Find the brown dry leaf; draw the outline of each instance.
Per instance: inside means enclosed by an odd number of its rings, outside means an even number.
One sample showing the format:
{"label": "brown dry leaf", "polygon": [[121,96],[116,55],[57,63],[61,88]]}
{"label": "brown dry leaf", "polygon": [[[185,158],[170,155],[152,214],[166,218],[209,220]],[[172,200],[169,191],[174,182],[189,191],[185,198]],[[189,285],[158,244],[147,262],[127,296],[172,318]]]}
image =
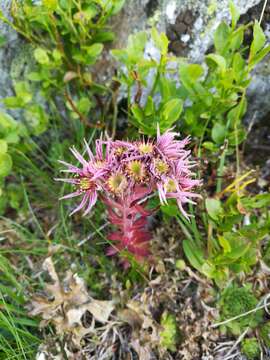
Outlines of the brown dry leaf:
{"label": "brown dry leaf", "polygon": [[139,316],[138,312],[133,310],[134,309],[128,308],[130,309],[125,309],[118,311],[117,315],[120,320],[127,323],[134,329],[141,328],[143,321],[141,317]]}
{"label": "brown dry leaf", "polygon": [[131,343],[132,346],[136,352],[140,360],[152,360],[153,358],[151,349],[149,345],[142,346],[140,343],[140,341],[138,339],[134,339]]}
{"label": "brown dry leaf", "polygon": [[77,77],[78,77],[78,74],[77,73],[72,71],[68,71],[64,76],[63,81],[66,83],[72,80]]}
{"label": "brown dry leaf", "polygon": [[112,301],[102,301],[93,299],[88,293],[83,280],[75,274],[74,275],[69,270],[61,284],[50,256],[43,262],[43,269],[47,271],[53,283],[45,285],[45,290],[46,296],[34,296],[31,305],[30,315],[35,316],[40,315],[43,320],[40,325],[45,327],[50,321],[55,327],[57,334],[71,334],[74,344],[79,346],[81,339],[88,333],[94,329],[94,321],[89,328],[84,327],[81,320],[86,311],[90,312],[94,320],[98,321],[104,323],[108,321],[112,311],[114,310],[114,305]]}
{"label": "brown dry leaf", "polygon": [[87,310],[92,314],[95,319],[103,323],[107,322],[111,314],[114,309],[114,302],[112,301],[108,301],[92,300],[90,303],[85,306],[86,310]]}

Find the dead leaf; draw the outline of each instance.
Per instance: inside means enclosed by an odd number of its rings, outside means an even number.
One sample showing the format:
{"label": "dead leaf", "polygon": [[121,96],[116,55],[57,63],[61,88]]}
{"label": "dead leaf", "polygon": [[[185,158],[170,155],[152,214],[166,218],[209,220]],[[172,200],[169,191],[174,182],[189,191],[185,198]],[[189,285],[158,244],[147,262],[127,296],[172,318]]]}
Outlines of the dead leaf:
{"label": "dead leaf", "polygon": [[78,77],[78,74],[72,71],[68,71],[64,76],[63,81],[66,83],[72,80],[77,77]]}
{"label": "dead leaf", "polygon": [[88,304],[87,303],[86,308],[94,317],[94,318],[100,322],[104,323],[108,321],[109,317],[114,309],[114,302],[112,301],[107,301],[93,300]]}
{"label": "dead leaf", "polygon": [[33,296],[30,313],[33,316],[39,315],[43,318],[39,326],[45,326],[49,323],[53,324],[57,334],[71,334],[74,345],[79,346],[81,339],[88,333],[94,330],[94,322],[87,327],[82,324],[82,318],[88,310],[91,314],[93,319],[102,323],[106,323],[115,307],[113,301],[104,301],[93,299],[88,293],[84,281],[78,275],[68,271],[65,278],[61,282],[53,264],[51,256],[43,262],[43,269],[48,272],[50,277],[53,282],[49,284],[45,284],[45,292],[46,296],[37,295]]}

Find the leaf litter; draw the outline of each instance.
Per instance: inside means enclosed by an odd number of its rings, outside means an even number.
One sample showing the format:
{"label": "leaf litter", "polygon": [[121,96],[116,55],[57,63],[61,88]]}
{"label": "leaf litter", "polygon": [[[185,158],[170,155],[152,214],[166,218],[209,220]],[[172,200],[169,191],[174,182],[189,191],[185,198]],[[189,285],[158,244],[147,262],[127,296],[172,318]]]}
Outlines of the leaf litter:
{"label": "leaf litter", "polygon": [[[181,360],[221,360],[224,353],[219,345],[222,340],[219,330],[211,327],[218,317],[216,308],[212,307],[213,297],[210,284],[196,276],[192,278],[192,270],[186,266],[184,270],[179,270],[176,266],[176,254],[180,254],[180,246],[175,236],[168,235],[169,231],[165,227],[158,230],[152,242],[157,259],[149,270],[149,282],[135,291],[131,294],[122,289],[123,285],[118,283],[118,294],[120,301],[112,294],[112,300],[104,300],[94,299],[89,293],[83,280],[77,274],[67,271],[62,281],[54,268],[52,257],[48,257],[43,264],[43,268],[49,275],[51,282],[45,284],[43,293],[33,295],[32,300],[28,307],[31,316],[41,316],[40,326],[43,330],[50,328],[46,333],[44,342],[40,347],[36,360],[82,360]],[[173,323],[176,327],[177,336],[170,338]],[[164,320],[168,314],[173,320],[172,324]]]}

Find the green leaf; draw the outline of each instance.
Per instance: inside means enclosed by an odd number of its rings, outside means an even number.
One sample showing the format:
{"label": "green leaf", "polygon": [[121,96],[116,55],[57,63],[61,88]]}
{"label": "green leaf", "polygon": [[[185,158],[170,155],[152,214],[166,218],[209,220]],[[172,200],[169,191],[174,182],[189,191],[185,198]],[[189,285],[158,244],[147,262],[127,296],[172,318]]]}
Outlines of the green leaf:
{"label": "green leaf", "polygon": [[249,198],[245,198],[247,197],[241,199],[241,202],[245,209],[251,210],[252,209],[261,208],[266,207],[270,205],[270,193],[266,193],[264,194],[259,194],[255,196]]}
{"label": "green leaf", "polygon": [[88,97],[84,97],[80,99],[77,103],[77,107],[80,112],[86,115],[89,111],[91,107],[91,102]]}
{"label": "green leaf", "polygon": [[153,28],[151,34],[154,41],[155,46],[160,50],[162,55],[166,55],[168,51],[169,40],[168,39],[165,33],[163,33],[159,34],[156,28]]}
{"label": "green leaf", "polygon": [[150,95],[147,100],[146,105],[144,111],[144,112],[146,116],[150,116],[150,115],[154,114],[155,110],[155,107],[153,99]]}
{"label": "green leaf", "polygon": [[190,240],[184,240],[183,243],[183,250],[185,255],[192,266],[199,271],[201,271],[204,261],[203,255],[201,249],[200,249],[193,244]]}
{"label": "green leaf", "polygon": [[234,54],[232,68],[233,68],[234,76],[235,80],[240,83],[245,77],[245,75],[243,75],[243,73],[245,69],[246,63],[242,56],[239,52],[238,52]]}
{"label": "green leaf", "polygon": [[222,203],[218,200],[213,198],[207,198],[205,201],[206,209],[209,215],[213,220],[218,221],[220,216],[224,215],[223,214],[223,210],[221,204]]}
{"label": "green leaf", "polygon": [[159,78],[160,92],[160,93],[164,102],[168,101],[172,96],[172,81],[169,79],[163,76]]}
{"label": "green leaf", "polygon": [[52,11],[56,10],[58,1],[56,0],[42,0],[42,5],[48,9],[48,10]]}
{"label": "green leaf", "polygon": [[61,52],[57,49],[54,49],[52,53],[52,55],[55,61],[59,61],[57,62],[61,61],[62,56]]}
{"label": "green leaf", "polygon": [[235,28],[240,17],[240,13],[238,9],[234,4],[233,1],[230,1],[229,5],[230,9],[231,19],[232,17],[232,26],[233,30]]}
{"label": "green leaf", "polygon": [[82,47],[85,49],[86,49],[88,55],[90,55],[90,56],[95,58],[99,56],[100,55],[102,51],[104,46],[100,43],[97,43],[87,47]]}
{"label": "green leaf", "polygon": [[226,62],[225,58],[220,55],[216,54],[210,54],[206,56],[206,61],[208,65],[215,64],[220,68],[221,72],[225,72],[226,68]]}
{"label": "green leaf", "polygon": [[135,52],[140,53],[144,50],[148,37],[147,33],[144,31],[140,31],[142,32],[138,32],[133,35],[130,35],[128,38],[128,46],[127,48],[128,52]]}
{"label": "green leaf", "polygon": [[42,80],[43,78],[41,73],[37,72],[32,72],[28,74],[27,73],[27,78],[31,81],[37,81],[37,82]]}
{"label": "green leaf", "polygon": [[195,83],[204,73],[203,67],[201,65],[197,64],[190,64],[182,63],[180,67],[179,68],[180,80],[187,84]]}
{"label": "green leaf", "polygon": [[0,112],[0,131],[6,132],[6,130],[11,130],[16,129],[17,125],[16,121],[9,115],[8,114],[1,111]]}
{"label": "green leaf", "polygon": [[142,110],[139,106],[138,104],[134,104],[134,106],[133,104],[131,110],[135,118],[141,123],[144,121],[144,114]]}
{"label": "green leaf", "polygon": [[171,217],[177,217],[175,216],[179,215],[179,208],[176,203],[173,199],[168,199],[168,204],[164,205],[161,206],[161,211],[165,214]]}
{"label": "green leaf", "polygon": [[251,69],[257,64],[264,59],[265,56],[269,54],[270,50],[270,45],[268,45],[256,54],[249,63],[249,65],[251,68]]}
{"label": "green leaf", "polygon": [[4,154],[6,153],[8,149],[8,145],[6,141],[2,139],[0,139],[0,155]]}
{"label": "green leaf", "polygon": [[219,54],[222,54],[225,49],[226,49],[231,31],[231,30],[228,25],[224,22],[221,22],[214,34],[214,42],[215,48]]}
{"label": "green leaf", "polygon": [[243,42],[244,36],[244,32],[245,28],[244,27],[240,27],[232,33],[229,40],[229,48],[234,51],[238,49],[239,49]]}
{"label": "green leaf", "polygon": [[122,9],[124,5],[126,0],[116,0],[114,3],[111,14],[114,15],[118,13]]}
{"label": "green leaf", "polygon": [[115,38],[115,34],[111,31],[99,31],[94,37],[95,42],[103,43],[106,42],[110,42],[114,40]]}
{"label": "green leaf", "polygon": [[211,151],[212,152],[216,151],[217,149],[216,143],[215,145],[213,142],[207,141],[203,143],[202,146],[206,149]]}
{"label": "green leaf", "polygon": [[24,81],[19,81],[21,82],[17,82],[14,87],[15,87],[15,91],[18,98],[20,98],[23,102],[25,104],[29,103],[32,99],[33,95],[31,91],[28,83]]}
{"label": "green leaf", "polygon": [[264,47],[266,40],[265,34],[264,33],[257,20],[255,20],[255,23],[253,29],[253,40],[251,44],[250,51],[250,59],[254,58],[255,55]]}
{"label": "green leaf", "polygon": [[126,50],[117,49],[113,49],[112,51],[111,49],[111,55],[118,61],[124,64],[126,64],[128,60],[128,54]]}
{"label": "green leaf", "polygon": [[227,253],[231,251],[231,246],[229,242],[226,238],[222,236],[218,236],[218,240],[220,244],[224,250],[225,253]]}
{"label": "green leaf", "polygon": [[12,168],[12,161],[11,156],[7,153],[3,153],[5,154],[0,154],[0,177],[4,177],[8,175],[10,172]]}
{"label": "green leaf", "polygon": [[243,117],[247,109],[247,100],[244,98],[242,98],[238,105],[237,105],[230,110],[227,116],[227,118],[229,122],[230,127],[234,128],[235,124],[239,123],[240,121]]}
{"label": "green leaf", "polygon": [[181,99],[171,99],[163,106],[162,110],[160,126],[164,130],[171,126],[172,124],[178,120],[183,108],[183,103]]}
{"label": "green leaf", "polygon": [[13,96],[14,97],[8,97],[2,100],[3,104],[9,109],[15,108],[19,108],[24,106],[24,103],[21,98]]}
{"label": "green leaf", "polygon": [[19,137],[17,129],[16,130],[8,132],[8,133],[5,137],[5,141],[9,144],[14,144],[18,143],[19,139]]}
{"label": "green leaf", "polygon": [[239,127],[235,130],[231,132],[228,136],[229,145],[231,146],[235,146],[240,144],[246,139],[247,133],[246,129],[242,126],[240,127]]}
{"label": "green leaf", "polygon": [[222,144],[224,141],[226,134],[226,126],[217,122],[216,122],[213,127],[211,132],[211,136],[215,143],[220,144]]}
{"label": "green leaf", "polygon": [[49,58],[47,53],[44,49],[40,48],[37,48],[34,52],[34,56],[37,62],[43,65],[48,65],[49,63]]}

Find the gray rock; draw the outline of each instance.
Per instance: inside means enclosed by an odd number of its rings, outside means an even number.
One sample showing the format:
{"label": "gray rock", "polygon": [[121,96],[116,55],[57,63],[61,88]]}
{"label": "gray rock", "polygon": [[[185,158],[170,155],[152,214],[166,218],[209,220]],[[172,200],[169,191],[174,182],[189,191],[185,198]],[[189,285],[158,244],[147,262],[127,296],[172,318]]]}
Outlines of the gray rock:
{"label": "gray rock", "polygon": [[[12,89],[12,83],[10,75],[11,64],[13,60],[17,55],[16,55],[20,42],[17,35],[15,31],[14,31],[6,24],[0,21],[0,33],[6,40],[6,45],[0,48],[0,99],[7,96],[11,96],[13,92]],[[10,0],[2,0],[0,3],[0,8],[6,16],[9,12]],[[1,108],[1,102],[0,105]]]}

